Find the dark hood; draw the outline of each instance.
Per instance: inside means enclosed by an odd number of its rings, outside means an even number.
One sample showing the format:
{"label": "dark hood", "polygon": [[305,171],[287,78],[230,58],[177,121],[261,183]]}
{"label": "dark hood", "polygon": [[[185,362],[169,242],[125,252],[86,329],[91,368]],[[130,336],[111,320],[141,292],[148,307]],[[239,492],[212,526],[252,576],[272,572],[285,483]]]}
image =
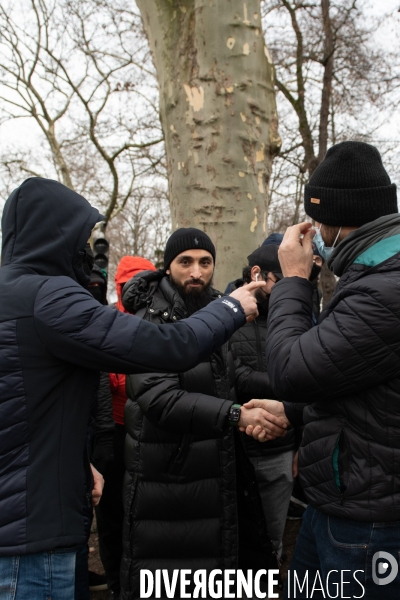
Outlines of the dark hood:
{"label": "dark hood", "polygon": [[79,253],[84,248],[94,226],[102,218],[97,209],[93,207],[81,196],[57,181],[41,178],[30,178],[23,182],[9,197],[4,207],[2,219],[2,267],[12,264],[30,269],[37,274],[55,276],[66,275],[83,284]]}

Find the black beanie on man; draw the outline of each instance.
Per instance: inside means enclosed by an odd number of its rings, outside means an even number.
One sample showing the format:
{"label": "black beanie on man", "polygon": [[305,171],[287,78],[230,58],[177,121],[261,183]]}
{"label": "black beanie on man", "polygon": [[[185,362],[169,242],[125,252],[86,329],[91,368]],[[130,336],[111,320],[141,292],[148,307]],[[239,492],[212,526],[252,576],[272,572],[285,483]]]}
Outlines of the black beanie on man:
{"label": "black beanie on man", "polygon": [[314,172],[305,188],[305,211],[311,218],[325,225],[338,226],[359,226],[372,221],[380,217],[398,212],[397,203],[396,185],[391,183],[389,176],[383,166],[379,151],[373,146],[367,143],[352,141],[346,141],[333,146],[328,151],[324,159]]}
{"label": "black beanie on man", "polygon": [[215,264],[215,246],[207,234],[200,230],[195,228],[180,228],[173,233],[169,238],[166,244],[164,255],[164,269],[168,269],[171,263],[177,255],[187,250],[194,249],[202,249],[208,251],[212,256]]}
{"label": "black beanie on man", "polygon": [[283,277],[278,256],[278,245],[271,244],[263,245],[255,250],[247,257],[249,267],[259,266],[261,270],[267,273],[272,272],[278,279],[282,279]]}

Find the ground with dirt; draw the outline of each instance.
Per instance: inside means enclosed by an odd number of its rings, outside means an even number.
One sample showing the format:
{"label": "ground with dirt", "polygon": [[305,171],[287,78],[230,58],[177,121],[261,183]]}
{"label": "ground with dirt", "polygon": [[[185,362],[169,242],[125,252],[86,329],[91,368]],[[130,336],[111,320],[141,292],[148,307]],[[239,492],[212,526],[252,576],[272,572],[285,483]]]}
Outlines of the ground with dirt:
{"label": "ground with dirt", "polygon": [[[287,520],[285,530],[283,541],[284,548],[287,554],[287,560],[283,563],[281,572],[283,580],[286,580],[287,572],[293,552],[296,541],[302,520],[291,521]],[[98,573],[103,573],[103,569],[98,550],[98,535],[95,520],[92,527],[92,531],[89,542],[89,569]],[[108,600],[109,595],[109,591],[103,591],[101,592],[92,592],[90,596],[91,600]]]}

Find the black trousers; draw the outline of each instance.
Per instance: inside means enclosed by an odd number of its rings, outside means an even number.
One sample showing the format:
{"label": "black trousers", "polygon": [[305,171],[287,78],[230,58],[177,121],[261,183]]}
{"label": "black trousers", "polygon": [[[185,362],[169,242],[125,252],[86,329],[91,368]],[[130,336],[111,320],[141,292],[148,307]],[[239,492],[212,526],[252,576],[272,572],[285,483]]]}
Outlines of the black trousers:
{"label": "black trousers", "polygon": [[122,555],[122,534],[124,514],[122,496],[123,481],[125,472],[124,455],[125,427],[117,424],[114,436],[114,459],[104,465],[102,472],[105,482],[102,498],[96,509],[96,514],[99,539],[99,547],[100,555],[106,574],[108,587],[118,595],[120,591],[120,566]]}

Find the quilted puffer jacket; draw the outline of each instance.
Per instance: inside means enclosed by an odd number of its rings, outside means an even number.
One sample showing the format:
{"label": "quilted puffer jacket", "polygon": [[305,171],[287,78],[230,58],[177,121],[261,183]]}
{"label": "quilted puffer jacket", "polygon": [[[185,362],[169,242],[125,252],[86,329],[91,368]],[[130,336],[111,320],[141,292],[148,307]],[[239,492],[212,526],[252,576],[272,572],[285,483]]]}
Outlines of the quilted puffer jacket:
{"label": "quilted puffer jacket", "polygon": [[352,264],[341,278],[333,298],[321,315],[317,326],[311,328],[312,286],[307,280],[295,277],[285,278],[273,287],[270,303],[266,351],[267,369],[272,387],[278,397],[296,402],[303,401],[310,403],[304,410],[305,429],[299,455],[301,483],[311,505],[330,515],[367,521],[400,521],[400,243],[396,253],[381,261]]}
{"label": "quilted puffer jacket", "polygon": [[155,371],[162,364],[162,371],[184,371],[193,367],[226,341],[238,327],[244,324],[245,316],[238,302],[232,299],[225,305],[220,298],[189,319],[178,324],[158,326],[100,305],[78,282],[89,283],[83,268],[83,249],[99,216],[98,211],[79,195],[57,182],[39,178],[30,178],[12,193],[5,206],[2,219],[2,264],[0,274],[0,556],[38,552],[85,543],[82,507],[85,502],[85,484],[90,476],[89,463],[83,460],[91,402],[98,382],[99,371],[132,372]]}
{"label": "quilted puffer jacket", "polygon": [[[124,554],[121,569],[122,599],[131,600],[140,598],[140,569],[210,569],[261,568],[276,567],[276,561],[267,534],[253,469],[244,452],[237,432],[228,424],[228,412],[235,398],[235,376],[233,358],[225,345],[196,367],[182,374],[152,374],[134,375],[127,378],[128,399],[125,410],[126,444],[125,455],[126,467]],[[185,316],[186,308],[180,296],[169,282],[169,278],[159,271],[143,273],[126,284],[123,294],[124,307],[155,323],[176,321]]]}
{"label": "quilted puffer jacket", "polygon": [[[275,399],[275,394],[271,388],[265,364],[265,345],[267,333],[267,314],[261,312],[258,317],[252,322],[247,324],[233,335],[230,341],[230,345],[235,361],[236,368],[241,367],[247,375],[244,378],[244,382],[248,382],[257,377],[262,387],[262,394],[256,397]],[[248,455],[253,457],[285,452],[296,448],[296,433],[293,427],[287,431],[285,436],[266,442],[259,442],[245,434],[241,434],[243,443]],[[239,389],[238,397],[239,403],[244,403],[248,399],[241,395]],[[305,406],[301,403],[301,407]]]}

